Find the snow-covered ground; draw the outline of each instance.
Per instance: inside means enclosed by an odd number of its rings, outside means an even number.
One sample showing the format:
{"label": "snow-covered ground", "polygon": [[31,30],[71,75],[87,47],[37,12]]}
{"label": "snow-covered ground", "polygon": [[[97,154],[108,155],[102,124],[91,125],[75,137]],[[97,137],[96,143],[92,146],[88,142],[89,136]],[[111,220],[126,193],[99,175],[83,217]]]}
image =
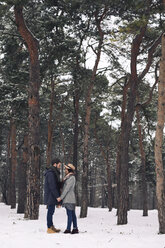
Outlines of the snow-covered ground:
{"label": "snow-covered ground", "polygon": [[56,209],[54,216],[54,222],[56,227],[61,229],[61,232],[57,234],[46,234],[46,207],[42,205],[40,207],[40,215],[39,220],[24,220],[23,215],[21,214],[16,214],[16,209],[10,209],[10,207],[0,203],[0,248],[74,248],[165,248],[165,235],[158,235],[158,219],[156,210],[149,211],[149,217],[142,217],[142,211],[138,210],[132,210],[128,212],[128,224],[120,226],[116,224],[117,220],[115,208],[111,213],[107,209],[95,208],[89,208],[87,218],[80,219],[79,217],[80,207],[76,209],[78,220],[78,224],[80,232],[79,234],[72,235],[63,233],[66,227],[66,214],[64,208]]}

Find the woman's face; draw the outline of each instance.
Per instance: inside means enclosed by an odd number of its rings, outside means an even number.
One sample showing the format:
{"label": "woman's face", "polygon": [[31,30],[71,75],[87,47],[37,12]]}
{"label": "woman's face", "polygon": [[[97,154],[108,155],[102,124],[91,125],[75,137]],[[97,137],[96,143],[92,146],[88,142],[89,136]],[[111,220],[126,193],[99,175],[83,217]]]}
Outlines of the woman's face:
{"label": "woman's face", "polygon": [[66,167],[65,169],[65,173],[67,176],[68,172],[68,169]]}

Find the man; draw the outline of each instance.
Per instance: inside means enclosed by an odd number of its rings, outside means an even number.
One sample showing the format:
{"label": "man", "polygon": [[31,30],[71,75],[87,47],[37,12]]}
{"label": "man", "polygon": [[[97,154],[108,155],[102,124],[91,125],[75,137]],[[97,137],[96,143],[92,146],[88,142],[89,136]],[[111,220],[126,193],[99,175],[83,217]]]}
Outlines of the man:
{"label": "man", "polygon": [[60,232],[60,229],[56,229],[54,225],[53,224],[53,216],[55,209],[55,205],[58,205],[57,199],[60,195],[60,184],[61,186],[60,179],[60,173],[61,161],[57,158],[56,158],[52,160],[52,165],[48,168],[47,169],[45,173],[45,177],[44,194],[44,204],[47,205],[47,224],[48,230],[47,228],[47,233],[55,233]]}

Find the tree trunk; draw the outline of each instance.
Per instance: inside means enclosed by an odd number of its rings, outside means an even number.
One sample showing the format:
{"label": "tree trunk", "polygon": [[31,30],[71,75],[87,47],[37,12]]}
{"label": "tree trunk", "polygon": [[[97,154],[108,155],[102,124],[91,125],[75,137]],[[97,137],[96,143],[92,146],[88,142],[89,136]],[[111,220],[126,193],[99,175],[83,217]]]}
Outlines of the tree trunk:
{"label": "tree trunk", "polygon": [[156,188],[157,206],[158,210],[159,226],[159,233],[165,234],[165,182],[163,164],[162,156],[163,136],[163,132],[165,120],[165,68],[165,34],[163,34],[162,37],[162,54],[160,64],[160,71],[158,85],[158,103],[157,118],[157,122],[155,140],[155,149],[156,179]]}
{"label": "tree trunk", "polygon": [[19,162],[18,171],[18,204],[17,213],[23,213],[25,212],[26,194],[27,191],[26,186],[26,174],[27,170],[28,156],[28,137],[26,134],[24,137],[24,141],[22,149],[23,150],[22,157],[21,161]]}
{"label": "tree trunk", "polygon": [[28,93],[29,93],[28,100],[28,106],[29,110],[28,123],[29,131],[28,140],[28,144],[29,160],[27,172],[27,205],[26,210],[25,217],[31,219],[38,219],[39,211],[40,184],[40,154],[39,139],[40,135],[39,130],[39,125],[40,121],[39,116],[39,98],[40,76],[39,62],[38,53],[38,42],[36,39],[26,26],[24,20],[22,12],[23,7],[18,5],[14,7],[16,23],[18,27],[18,31],[24,40],[27,46],[29,52],[30,58],[30,75]]}
{"label": "tree trunk", "polygon": [[7,205],[10,205],[11,203],[11,119],[10,121],[10,127],[8,135],[7,146],[7,176],[8,174],[7,181],[7,191],[6,189],[7,193],[6,191],[7,199]]}
{"label": "tree trunk", "polygon": [[139,108],[137,106],[136,110],[137,118],[138,127],[139,139],[139,143],[141,158],[142,167],[141,165],[142,170],[141,168],[142,178],[142,192],[143,208],[143,216],[148,216],[148,204],[147,197],[148,199],[147,189],[146,172],[146,160],[144,148],[143,144],[142,129],[141,125],[140,120]]}
{"label": "tree trunk", "polygon": [[79,129],[78,125],[79,115],[79,89],[77,87],[77,82],[75,82],[75,89],[73,97],[74,113],[74,129],[73,146],[73,165],[75,166],[76,170],[76,176],[77,174],[77,168],[78,152],[78,139]]}
{"label": "tree trunk", "polygon": [[10,204],[12,209],[15,208],[16,208],[16,190],[15,181],[16,173],[17,159],[16,142],[16,126],[14,118],[12,118],[11,123],[11,200]]}
{"label": "tree trunk", "polygon": [[94,207],[95,199],[95,192],[96,186],[95,188],[96,182],[96,176],[97,178],[96,171],[96,167],[91,166],[91,168],[89,168],[89,205],[90,207]]}
{"label": "tree trunk", "polygon": [[112,181],[111,176],[112,178],[111,173],[111,168],[110,163],[111,162],[107,161],[107,177],[108,187],[107,185],[108,193],[108,200],[107,204],[109,212],[110,211],[112,211]]}
{"label": "tree trunk", "polygon": [[136,96],[138,87],[137,68],[136,69],[137,63],[137,57],[139,53],[139,50],[141,42],[146,30],[146,27],[143,27],[133,41],[131,51],[131,74],[129,84],[130,87],[129,92],[129,96],[128,100],[127,111],[124,113],[121,125],[121,132],[119,140],[120,144],[119,143],[118,163],[119,163],[118,167],[119,171],[118,174],[119,176],[118,181],[119,185],[118,198],[118,215],[117,224],[127,224],[127,214],[129,198],[128,175],[128,169],[129,155],[128,157],[129,143],[130,135],[132,124],[133,119],[136,100]]}
{"label": "tree trunk", "polygon": [[109,211],[113,210],[112,209],[112,181],[111,176],[112,178],[111,171],[110,161],[109,154],[109,141],[106,149],[107,150],[107,154],[106,154],[102,145],[100,141],[99,140],[98,135],[97,137],[96,122],[97,121],[95,118],[95,123],[94,132],[97,144],[98,144],[103,158],[106,164],[107,176],[107,182],[108,186],[107,187],[108,195],[108,199],[107,203]]}
{"label": "tree trunk", "polygon": [[[122,135],[120,134],[118,145],[117,154],[116,169],[116,173],[117,189],[117,214],[118,216],[119,205],[120,189],[120,175],[121,171],[120,167],[121,165],[120,157],[121,147],[121,143]],[[122,127],[124,122],[125,112],[126,112],[127,96],[128,92],[129,84],[128,78],[126,76],[125,83],[123,90],[123,98],[122,103],[121,120],[121,129],[122,131]]]}
{"label": "tree trunk", "polygon": [[[3,201],[6,205],[7,203],[7,189],[8,173],[8,167],[7,162],[5,167],[3,167],[3,170],[1,174],[0,184],[2,197],[2,203]],[[1,142],[0,149],[0,158],[1,156],[0,163],[2,162],[3,151],[2,153],[3,136],[2,133],[3,135],[3,125],[0,125],[0,138]],[[5,129],[6,131],[6,126]]]}
{"label": "tree trunk", "polygon": [[[79,117],[79,91],[77,83],[77,76],[74,83],[75,84],[75,88],[73,97],[74,113],[74,126],[73,143],[73,164],[75,167],[76,175],[76,179],[78,182],[78,176],[77,169],[78,163],[77,165],[78,155],[78,143],[79,127],[79,123],[78,125]],[[76,192],[76,200],[78,206],[79,204],[79,197],[77,185],[75,190]]]}
{"label": "tree trunk", "polygon": [[48,137],[47,152],[47,167],[49,167],[51,163],[52,155],[52,144],[53,128],[54,127],[53,120],[53,112],[54,96],[54,82],[55,81],[51,80],[51,97],[50,108],[49,113],[48,128]]}
{"label": "tree trunk", "polygon": [[[80,218],[82,218],[87,217],[88,199],[88,145],[89,131],[90,117],[91,109],[89,101],[90,101],[90,97],[89,97],[86,104],[86,112],[85,125],[85,129],[83,145],[83,166],[82,183],[82,190],[81,207]],[[93,89],[93,84],[92,87]]]}
{"label": "tree trunk", "polygon": [[66,163],[66,159],[65,146],[65,142],[64,135],[62,131],[61,124],[59,124],[59,129],[61,141],[62,147],[63,156],[63,160],[64,164]]}
{"label": "tree trunk", "polygon": [[85,100],[85,124],[84,129],[83,148],[83,166],[82,185],[82,196],[81,207],[80,218],[83,218],[87,216],[88,200],[88,149],[89,129],[90,125],[91,107],[91,96],[94,85],[95,77],[96,79],[96,74],[98,66],[100,60],[102,44],[103,42],[104,34],[101,28],[101,23],[105,16],[107,11],[107,10],[106,6],[103,13],[99,18],[99,15],[96,10],[95,17],[96,23],[100,37],[98,47],[96,51],[97,51],[97,53],[94,67],[92,73],[91,81],[89,85],[88,90],[87,96]]}
{"label": "tree trunk", "polygon": [[[102,182],[101,191],[101,197],[102,195],[101,202],[101,208],[104,208],[105,206],[105,185],[104,187],[105,181],[103,177],[102,178],[101,184]],[[102,175],[103,175],[103,174],[102,173]]]}

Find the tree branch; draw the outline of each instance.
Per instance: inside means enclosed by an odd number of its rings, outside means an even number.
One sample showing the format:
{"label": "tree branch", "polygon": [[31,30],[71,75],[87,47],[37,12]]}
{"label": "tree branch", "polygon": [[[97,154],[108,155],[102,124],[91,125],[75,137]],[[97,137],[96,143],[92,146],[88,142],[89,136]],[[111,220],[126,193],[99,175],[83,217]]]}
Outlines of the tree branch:
{"label": "tree branch", "polygon": [[157,47],[161,42],[161,40],[162,34],[158,37],[157,41],[156,39],[155,41],[150,48],[148,52],[148,58],[147,63],[145,68],[139,76],[138,79],[141,80],[142,80],[149,70],[150,67],[152,63],[153,55],[154,52]]}

